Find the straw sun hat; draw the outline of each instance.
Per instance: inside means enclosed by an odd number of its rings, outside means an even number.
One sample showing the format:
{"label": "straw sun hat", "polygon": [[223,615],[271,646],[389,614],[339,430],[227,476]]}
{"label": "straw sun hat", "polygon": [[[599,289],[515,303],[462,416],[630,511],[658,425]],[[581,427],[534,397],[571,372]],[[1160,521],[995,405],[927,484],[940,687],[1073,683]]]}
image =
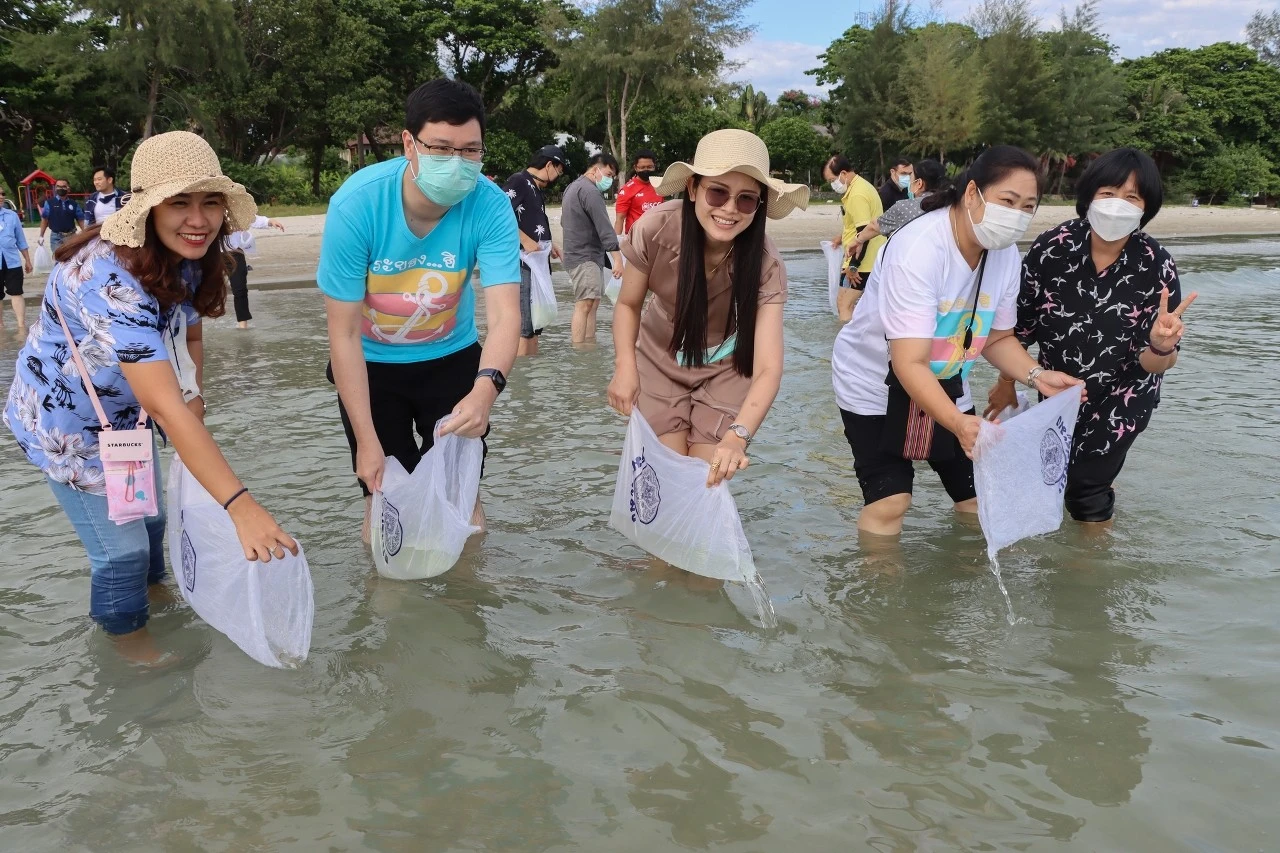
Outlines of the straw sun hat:
{"label": "straw sun hat", "polygon": [[740,129],[724,129],[709,133],[698,142],[693,163],[678,162],[671,164],[660,181],[655,183],[659,195],[670,196],[685,191],[688,179],[691,175],[718,176],[731,172],[740,172],[753,178],[768,187],[767,216],[771,219],[781,219],[796,209],[807,209],[810,194],[807,186],[785,183],[770,176],[769,154],[765,143],[755,134]]}
{"label": "straw sun hat", "polygon": [[256,215],[256,204],[244,187],[223,175],[217,155],[202,137],[186,131],[174,131],[150,137],[139,146],[133,158],[131,170],[131,194],[123,206],[104,220],[100,237],[112,244],[137,248],[144,245],[147,215],[153,207],[176,195],[196,192],[221,193],[225,197],[229,226],[233,232],[250,228]]}

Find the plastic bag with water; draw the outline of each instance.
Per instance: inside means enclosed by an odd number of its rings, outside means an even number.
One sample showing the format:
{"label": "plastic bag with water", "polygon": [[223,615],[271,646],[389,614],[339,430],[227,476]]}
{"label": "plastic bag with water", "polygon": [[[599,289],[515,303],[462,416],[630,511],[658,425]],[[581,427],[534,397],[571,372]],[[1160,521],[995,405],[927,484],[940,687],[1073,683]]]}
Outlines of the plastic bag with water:
{"label": "plastic bag with water", "polygon": [[[421,579],[437,576],[449,570],[457,561],[468,538],[481,529],[471,521],[477,499],[483,459],[483,446],[480,438],[468,438],[448,434],[436,438],[433,446],[421,460],[410,475],[394,457],[387,457],[381,490],[373,494],[371,542],[375,565],[380,575],[397,579]],[[436,432],[447,421],[446,417],[435,425]]]}
{"label": "plastic bag with water", "polygon": [[202,619],[229,638],[254,660],[271,667],[294,668],[308,657],[314,614],[314,594],[309,568],[300,543],[298,556],[289,555],[266,563],[246,560],[230,514],[204,489],[176,455],[171,463],[168,488],[168,533],[171,562],[178,574],[178,585],[185,600]]}
{"label": "plastic bag with water", "polygon": [[820,245],[826,258],[828,267],[828,292],[829,308],[834,315],[838,316],[837,298],[845,254],[842,246],[835,245],[829,241],[822,241]]}
{"label": "plastic bag with water", "polygon": [[51,270],[53,266],[52,250],[46,245],[38,245],[35,250],[33,257],[33,272],[38,273],[45,273]]}
{"label": "plastic bag with water", "polygon": [[521,259],[530,270],[531,276],[531,313],[532,325],[535,330],[548,328],[558,321],[558,307],[555,295],[550,264],[551,242],[543,242],[537,252],[520,252]]}
{"label": "plastic bag with water", "polygon": [[706,486],[709,464],[700,459],[683,456],[663,445],[637,409],[633,409],[627,430],[609,524],[647,552],[683,570],[711,578],[747,584],[765,627],[776,626],[776,617],[755,566],[735,502],[726,482],[710,489]]}
{"label": "plastic bag with water", "polygon": [[1063,499],[1072,447],[1073,435],[1081,400],[1081,389],[1074,386],[998,424],[982,422],[975,450],[974,472],[980,522],[988,544],[988,555],[994,561],[999,550],[1024,538],[1054,531],[1060,527],[1063,513]]}

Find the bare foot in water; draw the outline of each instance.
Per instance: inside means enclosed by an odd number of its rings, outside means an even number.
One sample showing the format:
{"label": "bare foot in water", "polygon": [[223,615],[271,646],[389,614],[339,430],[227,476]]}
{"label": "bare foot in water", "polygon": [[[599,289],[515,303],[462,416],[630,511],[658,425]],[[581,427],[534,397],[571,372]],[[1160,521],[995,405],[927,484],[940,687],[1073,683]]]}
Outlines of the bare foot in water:
{"label": "bare foot in water", "polygon": [[484,533],[487,529],[487,519],[481,502],[478,497],[471,519],[471,524],[480,528],[478,533]]}
{"label": "bare foot in water", "polygon": [[147,628],[144,627],[128,634],[112,636],[117,650],[125,660],[134,666],[151,669],[167,666],[178,662],[179,658],[175,653],[162,651],[155,643]]}

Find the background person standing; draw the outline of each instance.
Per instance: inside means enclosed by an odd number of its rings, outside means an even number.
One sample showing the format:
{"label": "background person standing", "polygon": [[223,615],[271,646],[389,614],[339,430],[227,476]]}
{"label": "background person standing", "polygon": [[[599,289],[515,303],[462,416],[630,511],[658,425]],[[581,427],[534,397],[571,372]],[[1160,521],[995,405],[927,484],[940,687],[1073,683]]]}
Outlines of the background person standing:
{"label": "background person standing", "polygon": [[910,197],[910,188],[914,175],[913,162],[905,157],[899,156],[894,160],[887,179],[878,189],[883,208],[886,212],[895,204]]}
{"label": "background person standing", "polygon": [[[25,307],[23,293],[23,274],[32,272],[33,268],[21,220],[15,211],[4,206],[5,196],[4,190],[0,187],[0,295],[8,294],[16,317],[19,337],[25,332]],[[0,305],[0,328],[3,328],[3,311]]]}
{"label": "background person standing", "polygon": [[663,199],[651,182],[651,178],[657,173],[656,157],[651,150],[642,149],[636,153],[632,166],[632,177],[624,185],[618,194],[615,206],[615,232],[620,235],[628,233],[645,212],[663,203]]}
{"label": "background person standing", "polygon": [[247,329],[252,316],[249,307],[247,283],[247,255],[255,253],[256,242],[251,229],[275,228],[283,232],[286,226],[279,220],[257,215],[250,229],[234,232],[227,239],[227,249],[233,260],[233,266],[229,274],[229,280],[232,293],[237,325],[238,329]]}
{"label": "background person standing", "polygon": [[70,188],[68,182],[60,179],[55,182],[54,197],[45,201],[41,208],[41,222],[39,234],[39,244],[43,246],[45,231],[51,231],[50,244],[51,250],[56,251],[63,241],[83,226],[85,215],[79,203],[69,197]]}
{"label": "background person standing", "polygon": [[[562,149],[555,145],[546,145],[534,154],[526,168],[510,176],[503,186],[516,216],[520,247],[524,252],[537,252],[541,242],[551,240],[550,225],[546,214],[544,191],[564,174],[568,161]],[[532,287],[531,272],[522,258],[520,264],[520,340],[517,355],[532,355],[538,352],[538,337],[543,331],[532,326]],[[561,258],[560,248],[552,244],[551,258]]]}
{"label": "background person standing", "polygon": [[603,289],[603,267],[607,253],[611,253],[612,277],[621,278],[622,262],[617,234],[610,222],[602,194],[611,189],[617,170],[617,160],[606,153],[597,153],[588,159],[587,170],[566,189],[562,202],[563,264],[573,284],[575,304],[571,327],[571,340],[573,344],[595,342],[597,312]]}
{"label": "background person standing", "polygon": [[120,209],[124,201],[125,194],[115,187],[115,169],[106,165],[95,170],[93,177],[95,192],[86,199],[84,210],[85,227],[102,222],[110,215]]}

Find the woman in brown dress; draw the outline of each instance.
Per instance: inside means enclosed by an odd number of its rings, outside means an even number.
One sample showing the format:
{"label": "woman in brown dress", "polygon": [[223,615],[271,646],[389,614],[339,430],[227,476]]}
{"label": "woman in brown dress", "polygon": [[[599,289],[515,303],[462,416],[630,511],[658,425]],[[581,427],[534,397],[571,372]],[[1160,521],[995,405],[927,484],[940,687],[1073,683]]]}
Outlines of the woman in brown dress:
{"label": "woman in brown dress", "polygon": [[[808,205],[809,189],[770,178],[768,148],[754,133],[733,129],[714,132],[700,139],[693,163],[673,163],[657,188],[662,195],[686,194],[684,199],[665,202],[640,218],[621,247],[627,264],[614,314],[615,374],[607,390],[610,406],[627,416],[635,405],[666,447],[709,462],[708,487],[717,484],[748,465],[747,447],[769,411],[780,385],[783,360],[783,306],[787,292],[785,268],[776,248],[765,232],[765,217],[777,219]],[[649,292],[655,297],[644,307]]]}

